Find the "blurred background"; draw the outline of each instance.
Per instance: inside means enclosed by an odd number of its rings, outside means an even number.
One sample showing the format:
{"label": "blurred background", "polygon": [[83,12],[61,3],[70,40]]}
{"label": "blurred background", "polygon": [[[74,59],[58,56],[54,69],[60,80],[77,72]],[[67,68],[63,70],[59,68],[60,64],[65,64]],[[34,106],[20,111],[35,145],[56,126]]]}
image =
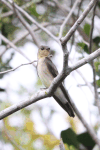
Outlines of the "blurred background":
{"label": "blurred background", "polygon": [[[16,149],[27,150],[58,150],[61,136],[63,137],[63,132],[71,131],[68,135],[72,132],[76,135],[82,135],[83,133],[87,133],[85,128],[76,115],[75,118],[70,118],[67,114],[56,102],[52,97],[49,98],[43,99],[19,111],[0,121],[0,150],[12,150]],[[69,93],[78,109],[88,124],[94,129],[97,134],[97,136],[100,140],[100,111],[98,107],[95,95],[94,84],[96,91],[98,100],[100,100],[100,59],[98,56],[93,63],[94,67],[95,75],[93,72],[93,66],[89,63],[78,69],[74,71],[64,80],[64,84]],[[44,87],[38,77],[36,68],[32,65],[23,66],[14,71],[4,74],[0,74],[0,111],[1,111],[8,107],[18,103],[22,101],[30,99],[39,89]],[[15,3],[29,13],[38,23],[43,25],[53,34],[58,37],[61,25],[73,6],[75,2],[75,0],[68,1],[64,0],[39,0],[32,0],[24,0],[22,1],[18,0],[14,0]],[[2,35],[11,41],[17,46],[19,50],[25,54],[31,61],[37,60],[38,47],[32,39],[32,38],[15,13],[7,7],[7,5],[0,1],[0,31]],[[69,67],[79,60],[90,54],[89,47],[91,24],[92,20],[93,10],[92,10],[73,35],[69,41],[67,45],[68,50],[70,54],[69,57]],[[63,64],[63,53],[59,43],[52,38],[42,30],[37,28],[36,25],[32,24],[25,16],[25,19],[30,25],[35,34],[35,37],[38,41],[40,45],[46,45],[50,47],[52,56],[52,60],[57,67],[58,71],[61,72]],[[4,40],[0,39],[0,72],[15,68],[19,65],[30,62],[27,59],[13,48],[8,45]],[[94,23],[92,52],[100,47],[100,1],[98,1],[95,13]],[[68,21],[64,28],[63,36],[67,35],[66,34],[77,19],[82,13],[90,1],[91,0],[80,0],[72,15]],[[78,140],[72,139],[73,142],[65,142],[65,146],[66,150],[86,149],[90,149],[99,150],[95,143],[90,148]]]}

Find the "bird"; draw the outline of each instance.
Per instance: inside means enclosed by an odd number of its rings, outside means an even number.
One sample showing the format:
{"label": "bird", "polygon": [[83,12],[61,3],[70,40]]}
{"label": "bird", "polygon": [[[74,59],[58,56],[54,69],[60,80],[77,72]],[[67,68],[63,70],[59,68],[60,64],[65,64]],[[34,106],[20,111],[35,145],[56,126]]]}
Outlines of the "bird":
{"label": "bird", "polygon": [[[50,88],[49,87],[51,84],[54,78],[59,74],[57,69],[56,67],[50,58],[50,48],[47,46],[41,45],[38,50],[37,59],[38,59],[37,62],[37,73],[41,81],[46,88]],[[53,96],[53,97],[62,108],[67,112],[70,117],[75,117],[75,116],[72,105],[70,101],[70,98],[68,92],[65,88],[62,82],[57,88],[54,93]]]}

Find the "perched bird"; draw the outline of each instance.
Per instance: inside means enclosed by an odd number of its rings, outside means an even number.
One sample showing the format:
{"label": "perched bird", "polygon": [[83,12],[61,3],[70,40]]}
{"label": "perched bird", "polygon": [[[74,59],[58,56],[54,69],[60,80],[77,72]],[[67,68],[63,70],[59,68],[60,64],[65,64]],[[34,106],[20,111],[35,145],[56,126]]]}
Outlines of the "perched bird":
{"label": "perched bird", "polygon": [[[38,75],[40,79],[46,88],[48,88],[51,84],[53,80],[58,74],[57,68],[56,67],[51,60],[49,56],[50,54],[50,48],[47,46],[41,46],[38,51],[38,60],[37,69]],[[74,117],[75,116],[73,111],[72,106],[70,102],[70,98],[62,83],[61,83],[59,87],[58,87],[54,93],[53,98],[54,96],[54,98],[63,109],[68,113],[70,117]]]}

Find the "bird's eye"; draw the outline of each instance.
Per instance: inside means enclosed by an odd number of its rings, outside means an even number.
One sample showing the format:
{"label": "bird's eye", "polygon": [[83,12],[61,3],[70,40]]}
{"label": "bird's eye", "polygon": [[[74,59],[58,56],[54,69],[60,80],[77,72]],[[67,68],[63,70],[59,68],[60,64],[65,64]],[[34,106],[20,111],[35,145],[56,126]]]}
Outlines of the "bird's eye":
{"label": "bird's eye", "polygon": [[48,46],[47,50],[49,51],[50,49]]}
{"label": "bird's eye", "polygon": [[41,50],[44,50],[44,47],[41,47]]}

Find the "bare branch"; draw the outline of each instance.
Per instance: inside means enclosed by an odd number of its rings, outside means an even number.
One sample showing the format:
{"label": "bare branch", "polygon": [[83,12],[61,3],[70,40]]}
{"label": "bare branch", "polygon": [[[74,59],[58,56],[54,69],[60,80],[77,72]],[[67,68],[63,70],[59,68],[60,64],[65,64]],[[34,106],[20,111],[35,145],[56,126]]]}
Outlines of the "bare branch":
{"label": "bare branch", "polygon": [[73,13],[77,5],[80,1],[81,0],[76,0],[71,10],[65,19],[60,28],[59,36],[59,40],[62,36],[62,34],[65,26],[69,19]]}
{"label": "bare branch", "polygon": [[[13,69],[8,70],[6,71],[0,72],[0,74],[3,74],[8,73],[14,71],[19,68],[25,65],[33,64],[35,62],[37,62],[37,60],[34,60],[33,62],[22,64]],[[35,66],[36,65],[34,65],[34,66]]]}
{"label": "bare branch", "polygon": [[98,0],[91,0],[91,1],[87,7],[84,11],[79,18],[71,28],[68,33],[67,33],[65,37],[61,38],[61,41],[62,45],[65,45],[73,34],[81,23],[89,12],[96,2]]}
{"label": "bare branch", "polygon": [[77,17],[78,18],[80,14],[80,10],[83,2],[83,0],[81,0],[79,6],[78,10]]}
{"label": "bare branch", "polygon": [[[35,19],[31,17],[28,13],[16,4],[15,3],[15,7],[25,16],[34,24],[46,33],[56,41],[59,43],[59,42],[58,38],[53,35],[50,31],[45,28],[36,21],[35,20]],[[4,2],[6,0],[0,0]],[[11,5],[13,2],[10,1]]]}
{"label": "bare branch", "polygon": [[85,83],[89,88],[92,94],[94,95],[93,87],[91,85],[86,79],[81,72],[77,69],[76,71],[81,77],[84,81]]}
{"label": "bare branch", "polygon": [[[99,111],[99,115],[100,113],[100,104],[98,96],[97,88],[96,81],[96,73],[94,63],[94,61],[91,62],[93,73],[93,77],[94,83],[93,81],[94,86],[94,90],[95,96],[96,106],[97,104]],[[92,51],[93,39],[92,40],[93,36],[94,24],[95,13],[97,4],[97,2],[99,1],[97,1],[94,7],[93,12],[92,21],[91,25],[90,38],[89,51],[90,55],[91,53],[93,50]]]}
{"label": "bare branch", "polygon": [[1,18],[7,17],[13,14],[13,11],[9,11],[9,12],[4,13],[0,15]]}
{"label": "bare branch", "polygon": [[[60,4],[57,0],[53,0],[53,1],[56,5],[58,8],[62,10],[62,12],[67,12],[68,13],[72,10],[67,6],[65,7]],[[89,25],[91,22],[91,21],[86,15],[86,21]],[[73,15],[77,17],[75,13],[73,11]]]}
{"label": "bare branch", "polygon": [[[93,89],[91,85],[86,79],[82,73],[81,73],[79,69],[74,70],[79,74],[84,81],[85,83],[89,88],[92,94],[94,95],[94,93]],[[70,60],[72,64],[72,60],[70,58]]]}
{"label": "bare branch", "polygon": [[4,42],[8,44],[18,52],[29,61],[31,60],[18,48],[10,41],[0,33],[0,37]]}
{"label": "bare branch", "polygon": [[[19,36],[12,41],[13,44],[15,44],[22,40],[27,36],[30,34],[28,33],[30,32],[26,31],[22,34],[20,35],[22,36]],[[55,21],[57,22],[48,23],[50,22],[45,22],[41,24],[42,26],[47,27],[51,25],[61,24],[63,22],[61,21]],[[5,52],[6,52],[9,47],[10,49],[10,45],[7,45],[6,47],[0,55],[1,58],[2,56]],[[32,32],[33,31],[37,31],[41,29],[37,27],[36,27],[31,27]]]}
{"label": "bare branch", "polygon": [[6,6],[12,10],[13,10],[12,6],[6,1],[5,0],[1,0],[1,2],[3,2]]}
{"label": "bare branch", "polygon": [[14,3],[13,2],[14,9],[18,17],[21,22],[29,32],[32,37],[33,40],[38,47],[40,47],[40,45],[38,41],[34,32],[35,31],[32,32],[31,26],[28,24],[24,18],[15,7]]}
{"label": "bare branch", "polygon": [[90,134],[92,138],[96,143],[99,147],[100,149],[100,142],[97,137],[92,127],[88,125],[84,118],[83,118],[81,114],[74,103],[70,97],[71,102],[75,112],[76,113],[78,117],[81,121],[86,129],[87,129],[88,133]]}
{"label": "bare branch", "polygon": [[[13,11],[9,11],[9,12],[4,13],[0,15],[1,18],[7,17],[13,14],[14,12]],[[22,6],[20,6],[24,9],[31,6],[34,2],[35,1],[31,1],[27,3]],[[10,4],[9,6],[11,6]]]}
{"label": "bare branch", "polygon": [[71,67],[71,71],[72,71],[82,66],[96,58],[100,56],[100,48],[98,49],[94,52],[92,53],[88,56],[80,60],[74,65]]}
{"label": "bare branch", "polygon": [[83,39],[82,41],[89,47],[89,43]]}
{"label": "bare branch", "polygon": [[[28,33],[30,32],[26,31],[20,36],[19,36],[12,41],[13,44],[15,44],[22,40],[23,39],[30,34]],[[1,58],[2,56],[7,50],[7,49],[11,47],[9,44],[8,44],[4,50],[0,55]],[[36,31],[40,29],[41,28],[35,27],[36,28],[32,27],[31,29],[32,31]],[[43,26],[47,27],[48,26],[52,24],[50,23],[43,23]]]}

